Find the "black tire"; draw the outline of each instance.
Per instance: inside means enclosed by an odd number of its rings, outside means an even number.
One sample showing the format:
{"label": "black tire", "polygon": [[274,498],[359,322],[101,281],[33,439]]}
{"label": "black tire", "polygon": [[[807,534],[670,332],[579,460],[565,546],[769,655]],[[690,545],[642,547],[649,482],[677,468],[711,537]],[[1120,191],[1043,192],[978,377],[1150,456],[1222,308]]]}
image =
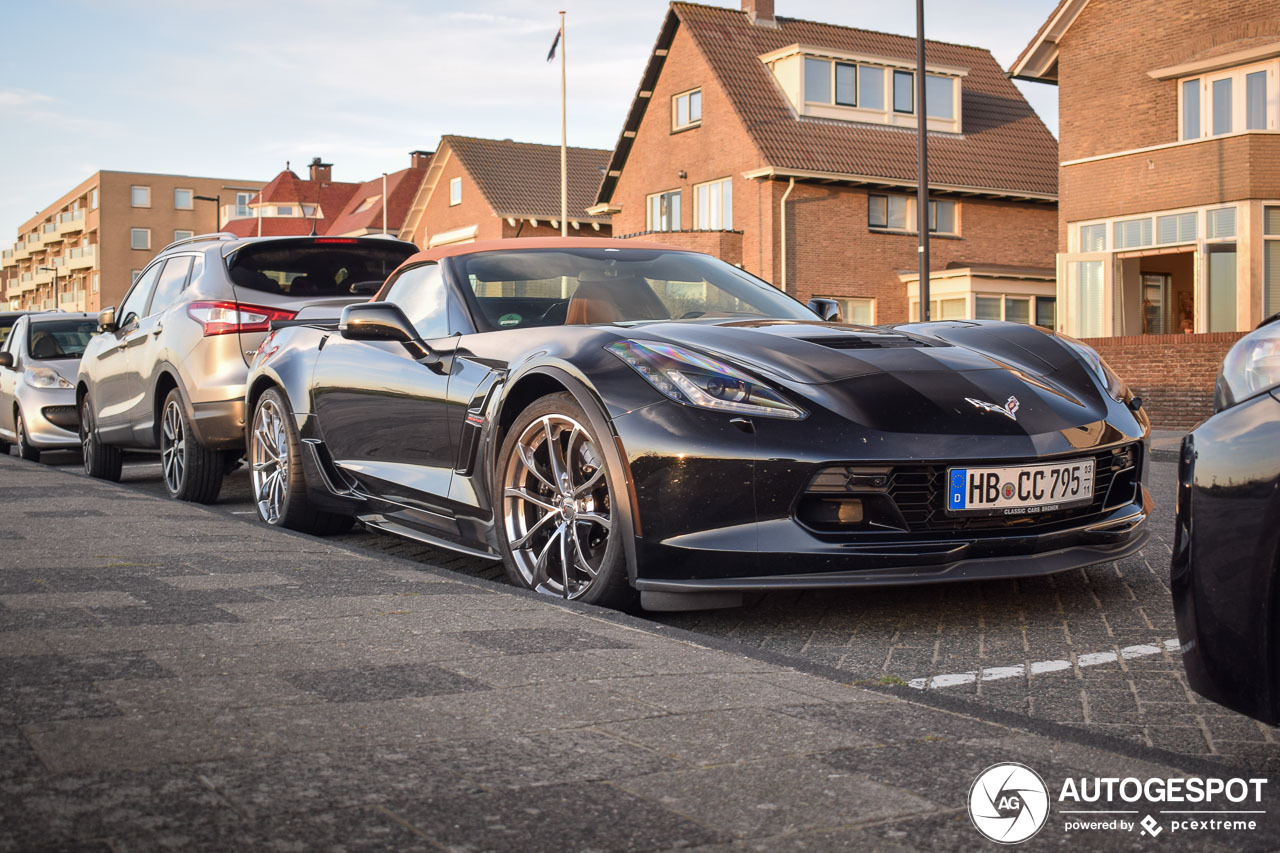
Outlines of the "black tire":
{"label": "black tire", "polygon": [[[518,415],[504,439],[498,455],[494,480],[494,506],[500,549],[509,578],[519,587],[606,607],[624,609],[633,605],[637,596],[629,581],[625,543],[630,526],[620,515],[612,496],[623,493],[625,482],[598,443],[591,419],[570,393],[557,393],[538,399]],[[551,442],[558,450],[558,461],[551,458]],[[513,490],[533,498],[511,497]],[[557,464],[566,476],[555,477]],[[512,545],[524,541],[529,547]],[[584,569],[594,568],[594,576]],[[539,429],[544,430],[539,444]]]}
{"label": "black tire", "polygon": [[172,499],[209,505],[216,501],[220,492],[225,469],[222,451],[208,449],[200,443],[187,417],[180,391],[175,388],[168,393],[161,410],[160,444],[162,472],[167,492]]}
{"label": "black tire", "polygon": [[246,454],[249,464],[255,509],[260,520],[269,525],[321,536],[342,534],[350,530],[355,520],[353,516],[321,510],[308,499],[300,438],[291,410],[283,393],[278,388],[270,388],[259,397],[251,417]]}
{"label": "black tire", "polygon": [[118,483],[121,477],[123,456],[120,447],[102,444],[96,429],[96,418],[90,398],[87,394],[80,402],[80,431],[82,455],[85,472],[91,477]]}
{"label": "black tire", "polygon": [[30,444],[29,438],[26,432],[24,420],[20,412],[15,414],[15,431],[17,439],[17,446],[20,456],[25,460],[33,462],[39,462],[41,454],[40,450]]}

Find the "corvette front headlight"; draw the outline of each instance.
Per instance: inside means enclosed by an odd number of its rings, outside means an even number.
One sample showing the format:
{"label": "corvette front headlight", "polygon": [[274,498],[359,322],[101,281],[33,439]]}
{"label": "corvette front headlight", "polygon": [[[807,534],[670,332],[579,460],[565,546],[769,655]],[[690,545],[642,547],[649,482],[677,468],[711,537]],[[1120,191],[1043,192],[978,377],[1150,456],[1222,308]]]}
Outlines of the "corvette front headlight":
{"label": "corvette front headlight", "polygon": [[1269,323],[1240,339],[1230,350],[1223,362],[1220,384],[1225,386],[1224,403],[1229,406],[1280,384],[1280,321]]}
{"label": "corvette front headlight", "polygon": [[31,367],[24,372],[24,380],[29,386],[40,389],[63,388],[69,389],[75,387],[52,369],[43,367]]}
{"label": "corvette front headlight", "polygon": [[1118,401],[1123,402],[1128,387],[1121,378],[1111,370],[1102,359],[1098,352],[1091,347],[1067,335],[1060,333],[1056,336],[1082,357],[1102,384],[1109,396]]}
{"label": "corvette front headlight", "polygon": [[686,348],[663,343],[626,340],[610,344],[606,348],[636,370],[656,389],[676,402],[695,407],[731,413],[798,420],[806,417],[807,413],[786,400],[776,391],[754,378],[722,361]]}

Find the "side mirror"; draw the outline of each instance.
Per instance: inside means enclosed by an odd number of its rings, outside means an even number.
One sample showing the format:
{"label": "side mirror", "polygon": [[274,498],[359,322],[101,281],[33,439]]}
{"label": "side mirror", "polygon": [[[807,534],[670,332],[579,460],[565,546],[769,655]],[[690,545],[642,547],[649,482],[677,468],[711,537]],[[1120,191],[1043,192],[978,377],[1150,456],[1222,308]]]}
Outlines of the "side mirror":
{"label": "side mirror", "polygon": [[12,352],[0,352],[0,368],[6,368],[11,369],[13,366],[14,360]]}
{"label": "side mirror", "polygon": [[115,307],[108,307],[101,310],[98,315],[98,321],[97,330],[99,333],[116,331],[117,327],[115,319]]}
{"label": "side mirror", "polygon": [[837,322],[841,319],[839,302],[833,299],[823,298],[811,298],[807,304],[807,307],[819,316],[823,321],[832,322]]}
{"label": "side mirror", "polygon": [[420,360],[430,365],[438,364],[441,360],[422,340],[399,306],[388,302],[368,302],[349,305],[343,309],[338,328],[342,337],[351,340],[397,342],[404,346],[416,360]]}

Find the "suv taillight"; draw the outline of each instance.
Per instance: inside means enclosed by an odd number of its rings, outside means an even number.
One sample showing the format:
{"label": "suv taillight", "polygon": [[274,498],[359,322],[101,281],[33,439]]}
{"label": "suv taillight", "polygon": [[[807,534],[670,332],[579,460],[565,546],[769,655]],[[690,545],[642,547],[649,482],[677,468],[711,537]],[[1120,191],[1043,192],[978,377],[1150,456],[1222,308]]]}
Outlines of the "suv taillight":
{"label": "suv taillight", "polygon": [[217,301],[215,302],[192,302],[187,309],[188,316],[203,325],[203,336],[209,336],[232,333],[268,331],[271,321],[292,319],[297,312],[233,302]]}

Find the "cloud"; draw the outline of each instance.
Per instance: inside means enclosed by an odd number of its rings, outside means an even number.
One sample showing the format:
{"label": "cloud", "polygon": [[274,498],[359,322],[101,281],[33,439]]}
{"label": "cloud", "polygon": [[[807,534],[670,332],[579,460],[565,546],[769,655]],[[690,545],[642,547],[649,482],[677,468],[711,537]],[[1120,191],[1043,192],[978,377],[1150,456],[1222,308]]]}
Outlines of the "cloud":
{"label": "cloud", "polygon": [[0,109],[18,108],[27,107],[38,104],[48,103],[54,100],[51,96],[42,93],[13,89],[0,89]]}

